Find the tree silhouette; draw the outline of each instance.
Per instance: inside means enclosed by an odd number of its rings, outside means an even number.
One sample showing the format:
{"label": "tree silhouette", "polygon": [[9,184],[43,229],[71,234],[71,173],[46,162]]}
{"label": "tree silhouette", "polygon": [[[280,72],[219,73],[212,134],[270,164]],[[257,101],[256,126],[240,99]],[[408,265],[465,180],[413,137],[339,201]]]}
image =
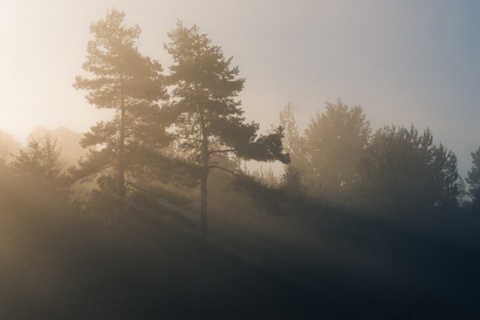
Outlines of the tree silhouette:
{"label": "tree silhouette", "polygon": [[306,185],[305,181],[307,176],[306,172],[308,169],[308,160],[306,156],[306,141],[304,136],[300,134],[296,121],[295,115],[296,111],[294,106],[291,104],[287,104],[281,112],[279,116],[280,120],[280,125],[285,129],[285,134],[282,142],[284,149],[290,156],[290,162],[285,166],[285,170],[281,180],[282,187],[289,195],[305,195],[306,191]]}
{"label": "tree silhouette", "polygon": [[318,112],[310,122],[305,132],[305,152],[308,164],[306,171],[310,191],[315,196],[325,195],[329,198],[343,196],[352,185],[364,148],[367,144],[370,133],[370,125],[364,114],[363,109],[359,106],[350,108],[339,99],[336,104],[327,103],[323,113]]}
{"label": "tree silhouette", "polygon": [[206,240],[208,227],[207,220],[207,181],[210,170],[214,168],[225,169],[215,162],[214,156],[221,154],[227,155],[232,154],[245,159],[253,159],[261,161],[270,161],[279,160],[288,163],[288,156],[282,152],[282,128],[277,128],[275,132],[267,135],[257,136],[259,126],[256,122],[246,123],[240,103],[236,98],[243,88],[245,79],[239,77],[239,68],[230,66],[232,58],[226,59],[220,47],[211,44],[211,40],[204,34],[200,34],[196,26],[189,28],[184,27],[182,23],[178,22],[176,27],[168,34],[172,42],[165,44],[165,49],[172,55],[174,63],[170,68],[170,74],[167,81],[172,85],[172,100],[170,109],[177,117],[174,127],[181,146],[190,153],[191,158],[200,168],[201,206],[200,210],[202,239]]}
{"label": "tree silhouette", "polygon": [[459,208],[466,208],[470,206],[472,200],[469,192],[467,188],[467,183],[465,179],[461,176],[460,175],[457,182],[458,192],[457,200]]}
{"label": "tree silhouette", "polygon": [[14,136],[2,130],[0,130],[0,162],[4,162],[4,164],[8,163],[13,156],[17,155],[20,148],[21,148],[21,144],[14,137]]}
{"label": "tree silhouette", "polygon": [[[153,136],[158,139],[162,132],[158,127],[159,108],[156,102],[166,97],[166,92],[164,88],[164,80],[160,63],[141,54],[135,45],[141,31],[138,25],[131,27],[124,26],[125,12],[112,9],[105,18],[91,24],[90,31],[94,36],[94,40],[89,41],[87,49],[88,55],[83,67],[92,77],[77,76],[74,85],[75,89],[88,90],[87,101],[99,108],[113,109],[116,113],[112,120],[98,123],[85,135],[82,141],[82,147],[95,146],[102,146],[96,150],[92,151],[88,159],[81,164],[92,171],[99,171],[107,167],[114,168],[117,181],[118,210],[121,214],[124,210],[126,191],[125,173],[136,157],[132,156],[140,145],[138,141],[139,136]],[[145,135],[145,129],[150,133]]]}
{"label": "tree silhouette", "polygon": [[17,181],[17,194],[25,199],[17,201],[19,205],[31,204],[33,209],[38,206],[45,207],[52,207],[67,204],[69,193],[69,182],[65,173],[66,169],[61,157],[61,150],[56,146],[56,141],[52,140],[50,136],[46,135],[43,140],[38,140],[31,137],[26,147],[20,150],[11,165]]}
{"label": "tree silhouette", "polygon": [[430,130],[426,130],[421,136],[413,125],[409,129],[402,127],[385,127],[377,131],[372,141],[366,149],[359,168],[359,175],[356,182],[360,195],[372,207],[381,211],[404,213],[429,212],[448,209],[456,206],[458,193],[457,182],[458,178],[456,157],[451,151],[447,151],[443,145],[435,146]]}
{"label": "tree silhouette", "polygon": [[466,181],[470,184],[469,192],[472,198],[473,207],[477,209],[480,208],[480,146],[476,151],[471,153],[472,159],[472,167],[468,174]]}

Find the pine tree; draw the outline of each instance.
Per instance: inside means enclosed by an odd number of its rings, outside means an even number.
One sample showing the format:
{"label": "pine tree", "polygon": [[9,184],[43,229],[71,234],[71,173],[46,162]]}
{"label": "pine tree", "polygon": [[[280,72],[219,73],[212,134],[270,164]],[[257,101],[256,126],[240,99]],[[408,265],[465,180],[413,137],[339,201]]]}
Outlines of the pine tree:
{"label": "pine tree", "polygon": [[285,135],[283,139],[283,144],[284,150],[290,155],[290,163],[286,165],[281,181],[282,187],[288,194],[299,196],[305,193],[305,182],[309,165],[306,155],[306,138],[300,134],[297,124],[295,115],[296,111],[295,107],[289,102],[280,113],[280,125],[285,129]]}
{"label": "pine tree", "polygon": [[69,184],[65,169],[66,169],[61,157],[61,149],[57,148],[57,143],[49,135],[45,135],[44,139],[38,140],[31,136],[26,147],[19,150],[19,154],[15,158],[11,164],[11,166],[16,177],[16,183],[17,193],[19,197],[18,204],[29,206],[38,210],[49,208],[59,208],[68,203],[69,191]]}
{"label": "pine tree", "polygon": [[118,213],[123,213],[125,204],[126,190],[125,174],[135,160],[136,149],[142,144],[138,139],[162,134],[162,130],[158,128],[159,109],[157,102],[166,97],[162,68],[159,62],[141,54],[135,44],[141,33],[139,26],[128,27],[124,25],[125,12],[112,9],[105,18],[91,24],[90,31],[94,35],[94,39],[88,42],[86,61],[83,65],[83,69],[89,73],[91,77],[77,76],[73,87],[89,92],[86,97],[89,103],[99,108],[105,108],[114,110],[115,114],[112,120],[98,123],[85,135],[82,141],[82,147],[101,146],[100,150],[92,151],[89,158],[82,165],[84,169],[93,173],[108,168],[113,169],[116,179],[118,202]]}
{"label": "pine tree", "polygon": [[182,23],[178,22],[176,27],[168,34],[172,42],[165,44],[165,49],[173,56],[174,64],[170,67],[169,84],[173,85],[172,92],[173,101],[170,108],[176,115],[175,130],[182,147],[190,152],[192,158],[198,165],[200,169],[201,206],[200,210],[202,239],[206,241],[208,227],[207,222],[207,181],[210,170],[214,168],[226,169],[214,162],[214,156],[221,154],[233,154],[237,157],[262,161],[270,161],[279,160],[288,163],[288,156],[282,152],[282,141],[283,131],[280,127],[272,134],[257,136],[259,125],[254,122],[246,123],[241,104],[237,97],[244,87],[245,79],[239,77],[239,68],[230,66],[232,58],[226,59],[220,47],[211,44],[211,40],[204,34],[200,34],[196,26],[189,28],[184,27]]}
{"label": "pine tree", "polygon": [[315,197],[322,195],[328,198],[338,198],[343,201],[352,185],[364,149],[367,144],[370,133],[370,125],[361,106],[350,108],[339,99],[335,104],[327,103],[323,113],[318,112],[310,122],[305,132],[305,153],[308,163],[306,172],[309,188]]}
{"label": "pine tree", "polygon": [[470,186],[469,188],[469,192],[472,199],[473,206],[476,210],[480,210],[480,146],[476,151],[471,153],[472,159],[472,167],[468,174],[466,179]]}
{"label": "pine tree", "polygon": [[433,142],[433,136],[427,128],[421,136],[413,125],[409,128],[392,126],[379,129],[366,149],[359,167],[359,172],[356,182],[362,200],[366,201],[365,205],[372,206],[374,210],[399,213],[414,213],[437,212],[455,209],[457,205],[458,187],[457,159],[453,152],[449,151],[442,145],[437,146]]}

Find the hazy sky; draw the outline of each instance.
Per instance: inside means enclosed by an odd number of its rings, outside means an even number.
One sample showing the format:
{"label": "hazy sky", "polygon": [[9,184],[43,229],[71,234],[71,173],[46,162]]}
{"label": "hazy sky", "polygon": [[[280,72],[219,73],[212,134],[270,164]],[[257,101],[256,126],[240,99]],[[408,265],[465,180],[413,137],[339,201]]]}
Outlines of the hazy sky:
{"label": "hazy sky", "polygon": [[315,112],[322,111],[326,101],[334,102],[340,97],[347,105],[362,105],[374,128],[388,124],[409,125],[413,122],[420,130],[430,126],[436,142],[441,142],[458,155],[460,174],[465,175],[471,164],[470,153],[480,145],[480,1],[442,0],[421,1],[313,0],[269,0],[215,1],[143,0],[129,1],[1,0],[0,5],[0,128],[23,139],[36,124],[52,128],[65,126],[82,133],[107,114],[88,105],[82,92],[75,91],[72,84],[76,75],[82,72],[81,66],[85,59],[90,23],[104,17],[112,7],[126,11],[128,24],[139,24],[143,32],[138,44],[140,51],[159,60],[166,70],[171,60],[163,49],[163,43],[168,41],[167,34],[179,18],[187,26],[197,24],[201,32],[207,33],[215,44],[222,46],[225,55],[234,57],[233,64],[239,66],[241,76],[246,78],[245,89],[240,96],[248,119],[258,121],[266,129],[278,122],[278,113],[289,101],[297,108],[300,127],[304,127]]}

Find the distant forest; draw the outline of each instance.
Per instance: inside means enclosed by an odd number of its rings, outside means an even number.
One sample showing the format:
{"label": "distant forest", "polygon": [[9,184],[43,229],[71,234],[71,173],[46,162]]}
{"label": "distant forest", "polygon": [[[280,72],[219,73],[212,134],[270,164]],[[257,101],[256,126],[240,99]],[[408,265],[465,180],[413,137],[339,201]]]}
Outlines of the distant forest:
{"label": "distant forest", "polygon": [[[125,13],[112,8],[105,17],[91,24],[83,75],[72,75],[74,89],[84,91],[88,104],[115,111],[111,119],[97,123],[83,136],[66,128],[34,130],[24,147],[6,132],[0,132],[0,161],[1,263],[0,316],[13,319],[96,318],[129,319],[171,317],[188,319],[195,315],[210,318],[238,315],[253,319],[308,319],[361,316],[371,319],[388,315],[423,319],[445,316],[474,317],[480,315],[477,299],[480,293],[479,262],[480,194],[480,148],[472,153],[472,167],[464,179],[458,174],[456,155],[441,143],[434,143],[433,133],[428,129],[421,132],[414,126],[386,125],[374,132],[361,106],[348,106],[340,100],[326,103],[324,110],[313,115],[305,131],[298,128],[294,106],[288,103],[278,116],[280,124],[261,135],[259,123],[246,121],[239,97],[245,82],[233,61],[196,26],[185,26],[180,21],[168,34],[170,41],[163,46],[174,62],[165,70],[160,62],[141,53],[135,44],[141,33],[140,26],[124,26]],[[247,170],[245,161],[280,162],[284,170]]]}

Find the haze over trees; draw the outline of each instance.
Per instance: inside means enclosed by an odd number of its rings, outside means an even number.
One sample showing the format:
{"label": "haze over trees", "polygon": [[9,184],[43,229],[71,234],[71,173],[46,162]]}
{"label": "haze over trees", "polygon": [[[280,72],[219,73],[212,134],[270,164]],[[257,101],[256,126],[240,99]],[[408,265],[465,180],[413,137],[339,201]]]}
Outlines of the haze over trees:
{"label": "haze over trees", "polygon": [[327,103],[323,113],[318,113],[312,119],[302,135],[297,128],[294,109],[290,104],[280,114],[281,123],[286,127],[285,144],[289,149],[292,162],[287,166],[282,180],[284,188],[300,190],[306,197],[346,207],[353,206],[360,210],[374,211],[389,215],[398,214],[416,215],[431,212],[452,212],[458,209],[459,185],[462,181],[457,171],[457,160],[454,154],[441,144],[437,145],[433,142],[433,134],[427,129],[421,135],[413,124],[409,127],[384,126],[371,135],[370,125],[361,107],[350,108],[339,99],[336,104]]}
{"label": "haze over trees", "polygon": [[28,204],[27,208],[30,210],[60,208],[68,205],[69,191],[66,169],[61,157],[61,150],[56,146],[56,141],[47,135],[40,139],[30,138],[26,146],[20,149],[19,154],[15,158],[11,165],[14,174],[19,183],[16,185],[18,194],[23,194],[27,197],[22,201],[23,205]]}
{"label": "haze over trees", "polygon": [[61,127],[54,129],[49,129],[41,126],[37,126],[30,133],[29,137],[38,140],[43,140],[47,135],[53,140],[60,151],[61,155],[62,162],[65,162],[65,166],[75,166],[78,164],[78,160],[87,156],[88,154],[88,148],[83,148],[80,144],[81,139],[83,138],[83,134],[75,132],[70,129],[65,127]]}
{"label": "haze over trees", "polygon": [[310,191],[316,195],[323,195],[324,198],[339,197],[349,192],[347,190],[352,188],[359,163],[369,138],[370,132],[370,126],[362,109],[359,105],[349,109],[340,99],[336,104],[326,103],[324,113],[317,113],[311,121],[305,131],[306,155],[308,163],[305,169],[310,183]]}
{"label": "haze over trees", "polygon": [[[325,103],[303,130],[297,123],[294,105],[288,104],[280,113],[280,125],[261,135],[259,124],[246,118],[240,99],[246,80],[224,51],[196,26],[186,27],[179,21],[167,35],[170,40],[163,46],[174,62],[164,71],[160,62],[141,53],[137,45],[141,32],[139,25],[125,26],[125,13],[113,8],[104,18],[90,24],[92,39],[87,45],[87,56],[83,66],[85,73],[76,77],[74,87],[85,92],[88,104],[115,111],[110,120],[97,123],[81,137],[67,129],[35,129],[24,147],[7,134],[0,131],[0,292],[0,317],[8,319],[95,318],[227,318],[232,315],[244,318],[329,318],[416,316],[422,317],[478,315],[479,271],[480,148],[472,154],[472,167],[465,180],[458,175],[456,155],[436,139],[430,130],[419,131],[413,124],[408,127],[387,125],[373,131],[362,106],[349,106],[340,100]],[[284,171],[260,171],[252,175],[240,163],[251,160],[282,163]],[[74,167],[67,155],[78,160]]]}
{"label": "haze over trees", "polygon": [[2,130],[0,130],[0,161],[4,162],[8,162],[12,157],[13,156],[18,153],[19,148],[20,149],[21,145],[14,137],[14,136]]}

